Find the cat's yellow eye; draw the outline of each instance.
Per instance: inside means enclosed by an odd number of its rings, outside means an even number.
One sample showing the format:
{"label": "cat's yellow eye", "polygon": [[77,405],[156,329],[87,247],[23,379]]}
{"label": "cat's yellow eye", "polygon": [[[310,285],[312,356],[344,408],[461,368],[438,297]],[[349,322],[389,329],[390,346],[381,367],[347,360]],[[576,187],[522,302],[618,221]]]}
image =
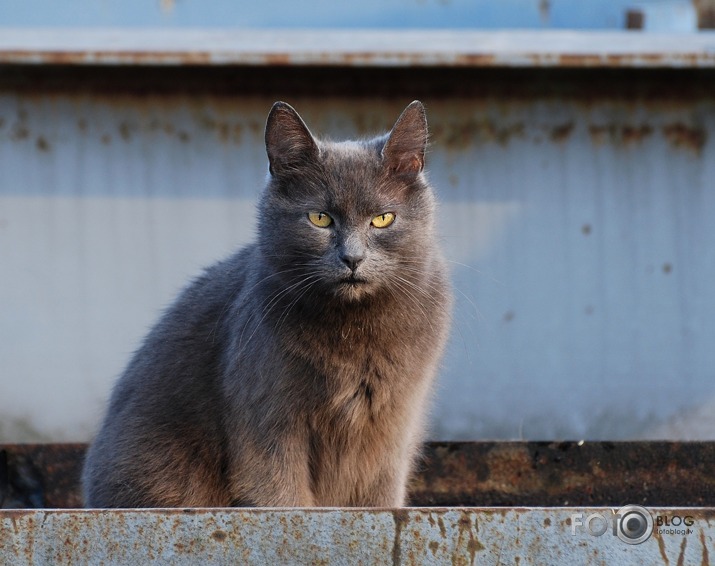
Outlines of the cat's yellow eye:
{"label": "cat's yellow eye", "polygon": [[372,219],[371,223],[374,227],[379,228],[385,228],[389,226],[394,222],[395,218],[395,214],[390,212],[386,212],[376,216]]}
{"label": "cat's yellow eye", "polygon": [[311,223],[318,227],[325,228],[331,225],[333,221],[331,217],[327,214],[323,212],[311,212],[307,214]]}

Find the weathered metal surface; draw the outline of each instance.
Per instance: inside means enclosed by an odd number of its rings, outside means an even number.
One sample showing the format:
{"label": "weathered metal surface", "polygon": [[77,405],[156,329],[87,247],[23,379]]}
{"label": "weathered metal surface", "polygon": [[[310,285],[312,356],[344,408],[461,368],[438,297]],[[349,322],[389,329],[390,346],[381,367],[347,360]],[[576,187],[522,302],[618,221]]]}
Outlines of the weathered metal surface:
{"label": "weathered metal surface", "polygon": [[711,281],[715,280],[715,227],[709,211],[715,210],[715,74],[708,70],[396,68],[101,67],[3,66],[0,77],[0,369],[6,378],[0,385],[0,440],[87,440],[94,433],[112,384],[151,323],[182,286],[201,269],[254,237],[254,202],[264,182],[267,167],[262,135],[266,112],[276,98],[296,105],[313,130],[339,139],[388,129],[406,103],[419,96],[427,106],[432,137],[427,169],[441,201],[439,228],[452,265],[457,297],[452,338],[438,383],[429,437],[439,439],[558,439],[713,438],[715,303]]}
{"label": "weathered metal surface", "polygon": [[86,444],[22,444],[20,445],[0,445],[0,508],[71,508],[82,507],[79,481]]}
{"label": "weathered metal surface", "polygon": [[715,38],[710,34],[638,34],[617,32],[525,31],[484,32],[459,30],[309,30],[238,30],[232,31],[154,30],[18,30],[0,28],[0,64],[81,65],[246,65],[254,66],[275,65],[319,66],[456,67],[621,67],[660,68],[715,67]]}
{"label": "weathered metal surface", "polygon": [[[653,506],[715,507],[715,443],[595,443],[562,442],[558,443],[490,442],[450,443],[427,443],[409,488],[409,504],[422,507],[468,506],[621,506],[626,503]],[[0,508],[66,508],[81,507],[79,480],[85,446],[80,444],[47,444],[43,445],[0,445]]]}
{"label": "weathered metal surface", "polygon": [[509,509],[407,509],[395,510],[355,510],[333,509],[303,510],[218,510],[214,509],[119,511],[0,511],[0,562],[13,565],[128,564],[374,564],[378,565],[475,564],[565,564],[602,565],[709,564],[715,548],[715,512],[711,509],[648,509],[654,523],[662,522],[642,544],[628,544],[609,530],[596,537],[584,526],[587,521],[594,532],[600,520],[611,521],[613,510],[605,508]]}
{"label": "weathered metal surface", "polygon": [[411,504],[421,506],[622,506],[625,502],[647,506],[676,506],[715,507],[715,443],[625,442],[456,442],[452,443],[429,443],[425,446],[424,462],[410,484]]}

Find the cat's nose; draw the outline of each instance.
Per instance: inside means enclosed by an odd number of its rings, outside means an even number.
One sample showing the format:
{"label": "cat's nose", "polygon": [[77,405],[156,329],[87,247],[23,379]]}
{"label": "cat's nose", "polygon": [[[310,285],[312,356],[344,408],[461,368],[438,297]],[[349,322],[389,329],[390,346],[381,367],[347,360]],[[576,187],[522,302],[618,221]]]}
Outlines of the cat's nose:
{"label": "cat's nose", "polygon": [[354,272],[356,271],[360,263],[363,261],[364,257],[362,254],[352,254],[342,253],[340,257],[344,264],[350,268]]}

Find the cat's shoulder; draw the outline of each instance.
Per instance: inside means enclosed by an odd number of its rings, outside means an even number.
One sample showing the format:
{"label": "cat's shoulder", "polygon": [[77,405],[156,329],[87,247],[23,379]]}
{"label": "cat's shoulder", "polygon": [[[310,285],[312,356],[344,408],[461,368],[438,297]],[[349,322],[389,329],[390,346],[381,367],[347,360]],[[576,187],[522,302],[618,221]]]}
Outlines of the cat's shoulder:
{"label": "cat's shoulder", "polygon": [[246,281],[252,279],[260,261],[259,253],[255,244],[249,244],[235,253],[207,267],[187,285],[178,297],[174,305],[174,311],[177,307],[181,310],[187,307],[199,309],[202,307],[211,309],[214,304],[219,303],[223,305],[228,298],[237,296],[246,285]]}

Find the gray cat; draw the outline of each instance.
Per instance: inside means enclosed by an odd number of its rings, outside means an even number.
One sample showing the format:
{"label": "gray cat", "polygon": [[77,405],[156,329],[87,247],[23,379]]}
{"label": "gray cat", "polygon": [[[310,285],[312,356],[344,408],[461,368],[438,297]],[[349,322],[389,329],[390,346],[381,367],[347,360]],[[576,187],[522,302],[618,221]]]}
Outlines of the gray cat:
{"label": "gray cat", "polygon": [[435,242],[433,193],[422,172],[428,133],[423,105],[415,100],[404,111],[389,134],[366,141],[329,142],[315,139],[293,107],[277,101],[268,116],[265,138],[270,167],[269,181],[258,206],[258,241],[212,267],[187,287],[149,334],[114,389],[104,423],[87,455],[83,475],[84,500],[88,507],[304,506],[404,506],[406,481],[422,439],[425,408],[448,331],[452,295],[444,262]]}

